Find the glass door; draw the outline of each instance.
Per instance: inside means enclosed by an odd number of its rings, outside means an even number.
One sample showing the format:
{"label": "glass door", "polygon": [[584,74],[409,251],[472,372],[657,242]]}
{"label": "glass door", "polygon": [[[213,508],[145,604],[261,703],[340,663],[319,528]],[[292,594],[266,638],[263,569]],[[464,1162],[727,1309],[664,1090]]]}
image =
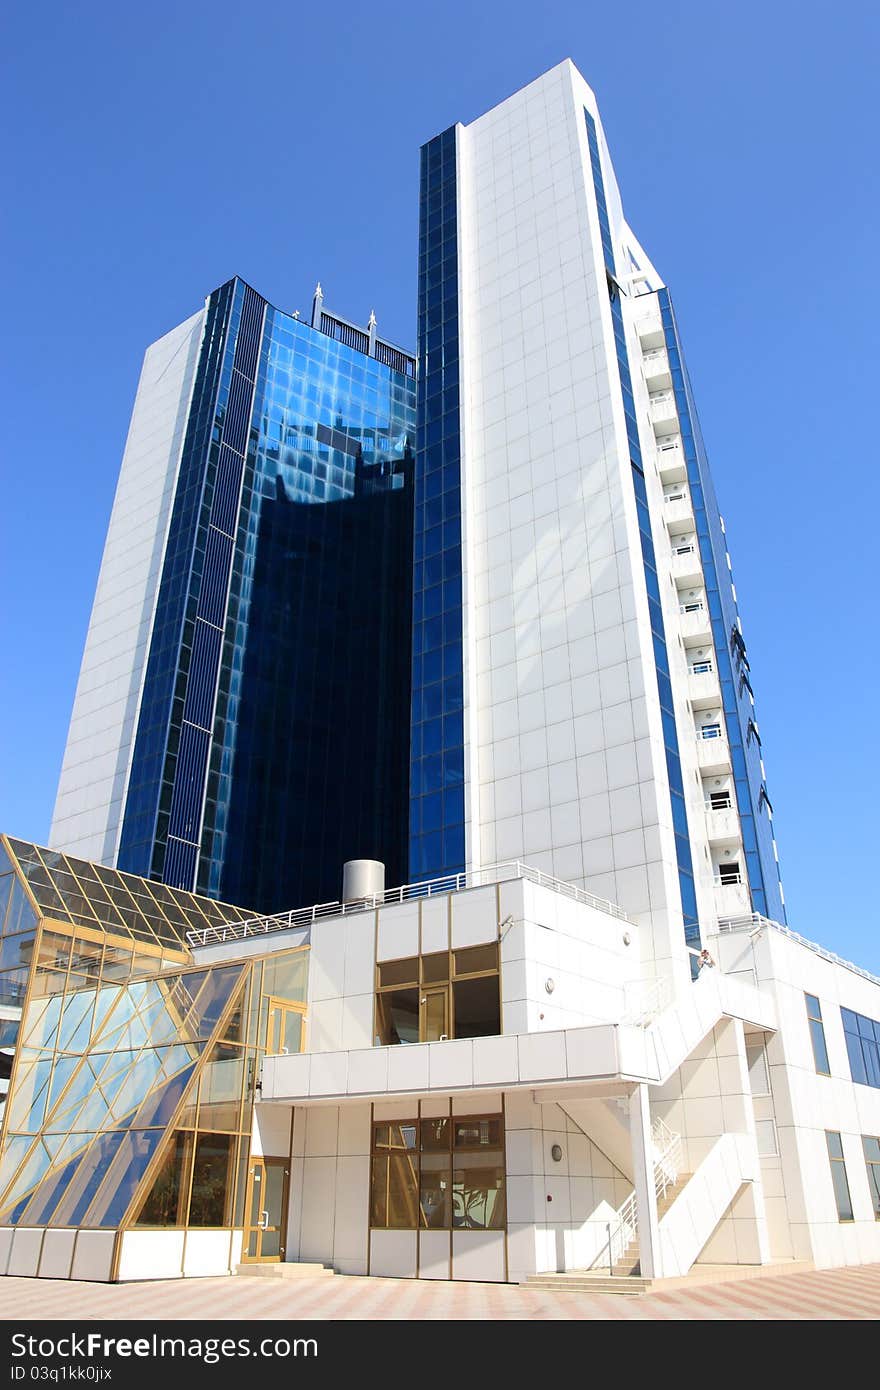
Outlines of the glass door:
{"label": "glass door", "polygon": [[242,1262],[278,1262],[284,1260],[289,1180],[289,1161],[283,1158],[264,1157],[252,1159],[249,1172],[249,1189],[247,1207],[247,1219],[242,1258]]}
{"label": "glass door", "polygon": [[448,987],[444,985],[438,988],[428,988],[423,990],[420,999],[420,1041],[427,1042],[440,1040],[449,1037]]}

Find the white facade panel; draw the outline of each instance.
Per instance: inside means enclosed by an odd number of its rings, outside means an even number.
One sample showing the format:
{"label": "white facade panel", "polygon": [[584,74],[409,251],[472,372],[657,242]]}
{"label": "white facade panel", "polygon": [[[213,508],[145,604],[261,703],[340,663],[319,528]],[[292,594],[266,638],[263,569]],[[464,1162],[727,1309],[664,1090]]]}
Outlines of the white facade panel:
{"label": "white facade panel", "polygon": [[[682,958],[681,912],[667,775],[639,533],[584,115],[588,107],[601,129],[592,92],[566,61],[458,133],[459,259],[465,628],[468,857],[473,864],[516,857],[613,900],[655,928],[649,946],[659,963]],[[620,242],[627,235],[609,161],[605,155],[605,182],[614,235]]]}
{"label": "white facade panel", "polygon": [[49,840],[51,846],[95,862],[114,863],[156,601],[181,452],[204,323],[203,309],[149,347],[143,364],[108,531],[74,703]]}

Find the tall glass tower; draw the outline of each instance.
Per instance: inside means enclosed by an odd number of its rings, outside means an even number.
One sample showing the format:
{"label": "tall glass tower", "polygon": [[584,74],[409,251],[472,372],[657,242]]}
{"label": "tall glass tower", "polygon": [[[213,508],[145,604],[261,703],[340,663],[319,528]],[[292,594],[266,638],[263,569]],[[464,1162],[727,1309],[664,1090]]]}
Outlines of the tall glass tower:
{"label": "tall glass tower", "polygon": [[658,958],[700,938],[698,923],[753,910],[785,920],[749,669],[727,551],[669,292],[626,222],[594,95],[568,60],[467,126],[454,125],[421,150],[418,340],[420,368],[416,498],[410,873],[425,878],[516,858],[604,895],[653,927]]}
{"label": "tall glass tower", "polygon": [[148,349],[134,409],[82,665],[51,832],[53,846],[179,887],[268,911],[338,897],[342,862],[351,856],[383,859],[394,882],[406,878],[412,557],[412,448],[415,436],[415,360],[377,336],[325,311],[319,286],[308,323],[274,308],[239,278],[211,293],[203,310]]}

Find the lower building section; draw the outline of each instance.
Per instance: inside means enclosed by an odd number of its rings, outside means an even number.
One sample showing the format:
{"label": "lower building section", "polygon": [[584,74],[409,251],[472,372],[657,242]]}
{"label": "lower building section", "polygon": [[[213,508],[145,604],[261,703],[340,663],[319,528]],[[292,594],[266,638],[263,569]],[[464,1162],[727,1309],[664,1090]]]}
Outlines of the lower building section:
{"label": "lower building section", "polygon": [[146,897],[148,882],[119,874],[112,883],[57,867],[47,908],[44,858],[20,845],[0,879],[0,944],[18,1014],[16,1052],[0,1142],[0,1274],[107,1281],[210,1276],[284,1263],[389,1278],[515,1282],[570,1274],[658,1279],[683,1276],[702,1263],[752,1267],[787,1261],[842,1265],[880,1260],[880,981],[762,918],[726,919],[708,939],[696,972],[658,973],[652,938],[606,905],[520,865],[496,866],[494,883],[453,880],[254,921],[228,913],[212,927],[194,927],[205,901],[188,894]]}

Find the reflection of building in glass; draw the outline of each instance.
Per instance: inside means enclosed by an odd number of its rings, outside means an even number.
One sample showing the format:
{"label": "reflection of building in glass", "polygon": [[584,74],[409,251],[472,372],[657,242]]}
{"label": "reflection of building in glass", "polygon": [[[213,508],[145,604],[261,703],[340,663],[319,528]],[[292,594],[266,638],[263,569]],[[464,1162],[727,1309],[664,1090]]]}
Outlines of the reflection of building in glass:
{"label": "reflection of building in glass", "polygon": [[264,884],[272,883],[272,909],[335,896],[341,863],[359,857],[383,859],[395,880],[406,878],[408,787],[406,743],[409,717],[407,668],[410,642],[411,526],[411,468],[407,450],[401,459],[370,466],[355,458],[353,494],[317,506],[289,494],[279,475],[274,498],[263,497],[256,541],[247,642],[244,649],[234,762],[226,821],[220,890],[222,898],[259,903],[265,900]]}
{"label": "reflection of building in glass", "polygon": [[412,564],[412,448],[415,432],[415,362],[379,338],[327,313],[317,292],[310,325],[274,308],[238,279],[210,294],[205,309],[156,344],[146,353],[83,661],[52,829],[53,845],[168,884],[270,910],[334,895],[343,858],[375,854],[396,878],[406,878]]}

